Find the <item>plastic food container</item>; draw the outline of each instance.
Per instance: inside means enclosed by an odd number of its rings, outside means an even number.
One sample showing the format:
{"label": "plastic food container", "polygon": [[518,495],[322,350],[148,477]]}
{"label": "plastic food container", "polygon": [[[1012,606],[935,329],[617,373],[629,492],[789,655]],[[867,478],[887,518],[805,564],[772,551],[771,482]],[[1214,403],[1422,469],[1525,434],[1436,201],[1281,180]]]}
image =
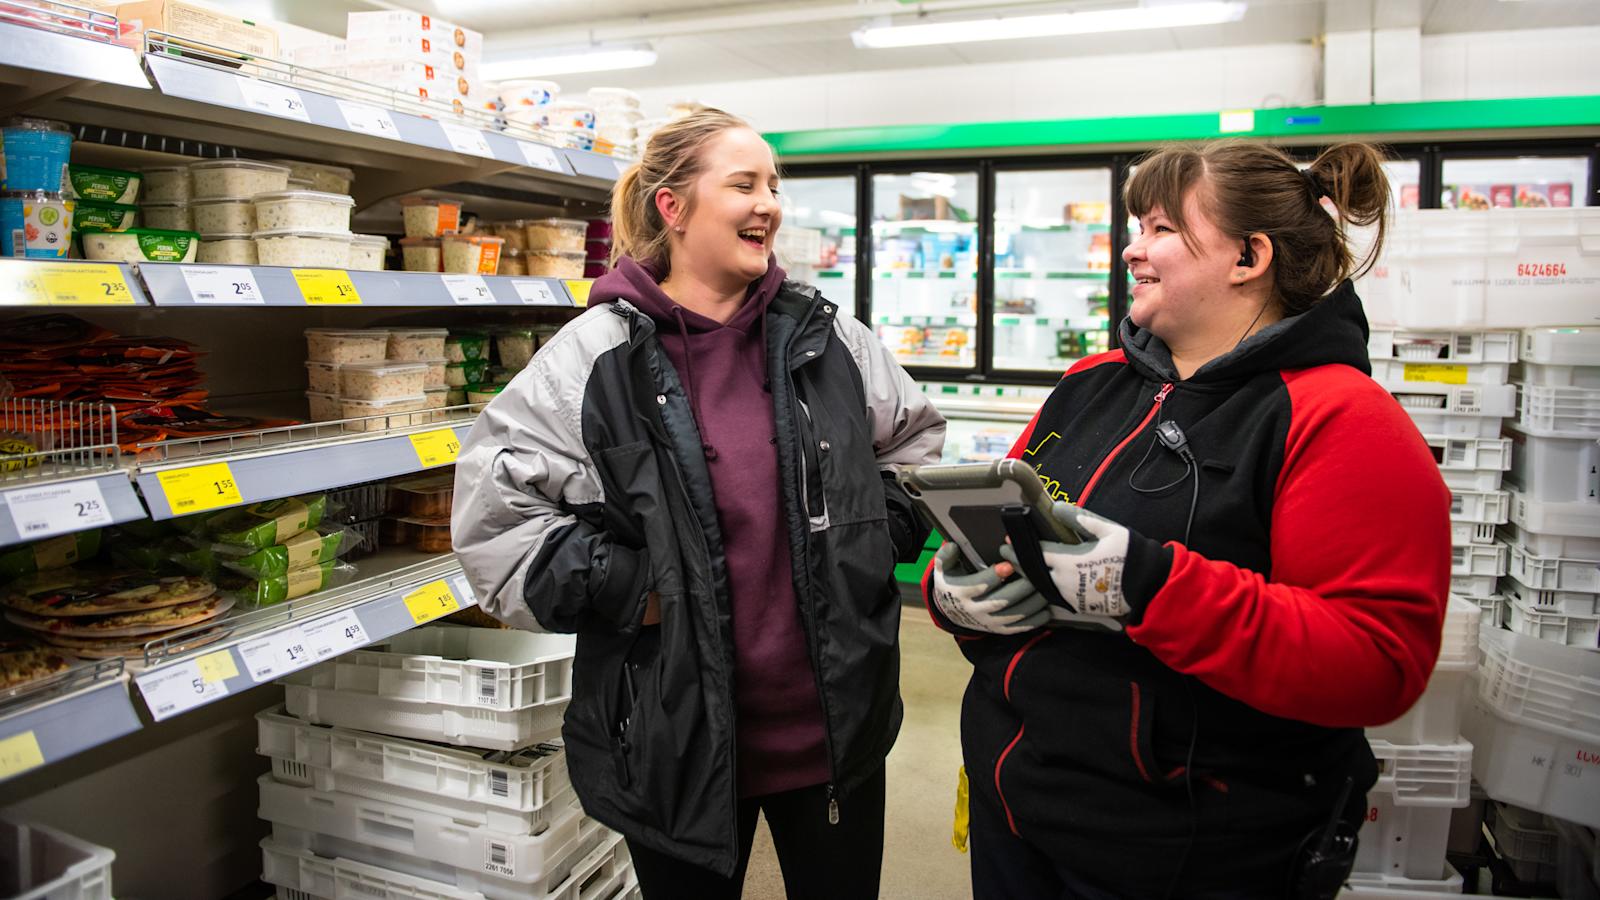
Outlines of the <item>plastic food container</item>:
{"label": "plastic food container", "polygon": [[518,370],[514,370],[501,366],[490,366],[485,383],[489,384],[500,385],[509,384],[516,375]]}
{"label": "plastic food container", "polygon": [[204,237],[228,234],[251,234],[259,230],[271,230],[258,227],[254,205],[250,198],[214,198],[190,201],[189,207],[194,229]]}
{"label": "plastic food container", "polygon": [[491,401],[501,393],[506,385],[502,384],[479,384],[470,384],[466,387],[467,401],[471,404],[487,403]]}
{"label": "plastic food container", "polygon": [[84,232],[81,237],[85,257],[90,260],[133,263],[156,262],[195,262],[201,238],[195,232],[146,229],[140,228],[113,233],[105,232]]}
{"label": "plastic food container", "polygon": [[372,271],[382,271],[384,267],[389,248],[389,238],[379,235],[354,234],[352,238],[348,268],[355,270]]}
{"label": "plastic food container", "polygon": [[147,168],[141,171],[143,201],[150,202],[186,201],[193,197],[191,174],[187,165],[176,165]]}
{"label": "plastic food container", "polygon": [[562,252],[529,250],[525,255],[528,276],[534,276],[573,279],[584,277],[586,256],[583,250]]}
{"label": "plastic food container", "polygon": [[560,86],[554,82],[538,80],[517,80],[500,83],[498,97],[504,109],[509,112],[520,107],[534,108],[547,106],[555,102],[560,93]]}
{"label": "plastic food container", "polygon": [[[445,383],[448,388],[464,388],[471,384],[481,382],[487,372],[487,362],[482,360],[445,363]],[[458,402],[465,403],[465,397]]]}
{"label": "plastic food container", "polygon": [[435,237],[460,230],[461,205],[459,201],[425,197],[407,197],[402,200],[405,236],[409,238],[426,237]]}
{"label": "plastic food container", "polygon": [[596,123],[596,114],[595,107],[587,103],[568,101],[558,101],[550,106],[545,115],[545,122],[550,127],[559,129],[582,130],[594,130]]}
{"label": "plastic food container", "polygon": [[18,117],[8,120],[0,131],[4,153],[3,189],[9,191],[38,191],[59,192],[65,189],[72,136],[66,124],[48,120]]}
{"label": "plastic food container", "polygon": [[449,389],[444,387],[425,389],[425,408],[429,410],[441,409],[449,406]]}
{"label": "plastic food container", "polygon": [[499,265],[499,275],[522,276],[528,275],[524,251],[514,248],[508,248],[503,250]]}
{"label": "plastic food container", "polygon": [[453,472],[412,478],[390,483],[395,515],[423,518],[437,518],[450,516],[453,496],[454,478]]}
{"label": "plastic food container", "polygon": [[428,366],[424,363],[384,361],[343,364],[339,369],[340,396],[344,399],[387,400],[422,396]]}
{"label": "plastic food container", "polygon": [[441,238],[443,270],[447,273],[493,275],[497,273],[501,248],[504,243],[503,239],[484,235],[459,235],[446,235]]}
{"label": "plastic food container", "polygon": [[425,398],[420,392],[414,396],[380,400],[340,399],[340,419],[379,417],[356,422],[347,422],[344,427],[345,431],[360,432],[381,431],[391,428],[420,424],[424,417],[410,415],[425,408]]}
{"label": "plastic food container", "polygon": [[69,198],[100,203],[130,205],[137,202],[143,177],[137,172],[71,164],[68,167],[68,179],[62,190]]}
{"label": "plastic food container", "polygon": [[409,524],[412,536],[411,546],[419,552],[432,553],[443,553],[452,551],[450,532],[450,521],[448,515],[441,518],[426,519],[415,517],[402,517],[405,522]]}
{"label": "plastic food container", "polygon": [[400,240],[402,255],[402,266],[405,271],[424,272],[442,272],[442,250],[439,238],[415,237],[407,237]]}
{"label": "plastic food container", "polygon": [[448,336],[448,330],[443,328],[422,328],[412,329],[394,328],[389,330],[387,358],[391,360],[414,361],[443,360],[445,353],[445,343]]}
{"label": "plastic food container", "polygon": [[495,333],[495,347],[502,365],[514,371],[523,369],[533,357],[537,344],[534,330],[530,328],[507,328]]}
{"label": "plastic food container", "polygon": [[297,191],[301,190],[306,191],[314,190],[314,181],[307,178],[298,178],[291,175],[287,181],[286,190]]}
{"label": "plastic food container", "polygon": [[308,418],[312,421],[332,421],[340,418],[341,412],[339,397],[334,393],[324,393],[312,391],[307,391],[305,395],[307,398],[309,414]]}
{"label": "plastic food container", "polygon": [[475,332],[458,332],[447,337],[445,344],[445,358],[450,362],[486,360],[489,354],[489,341],[486,334]]}
{"label": "plastic food container", "polygon": [[354,201],[350,196],[312,191],[283,191],[253,196],[256,219],[262,231],[292,230],[348,233]]}
{"label": "plastic food container", "polygon": [[245,160],[215,160],[191,164],[190,168],[193,198],[250,197],[264,193],[280,192],[286,190],[290,171],[288,167],[268,163]]}
{"label": "plastic food container", "polygon": [[317,361],[307,361],[305,365],[308,375],[308,391],[314,393],[338,395],[340,391],[340,383],[339,370],[343,364]]}
{"label": "plastic food container", "polygon": [[142,207],[142,217],[145,227],[164,230],[196,231],[189,201],[173,201],[171,202],[146,202]]}
{"label": "plastic food container", "polygon": [[349,265],[352,236],[347,232],[343,234],[293,230],[257,231],[253,236],[256,246],[259,264],[273,266],[320,267],[346,269]]}
{"label": "plastic food container", "polygon": [[447,389],[447,406],[460,406],[466,404],[466,392],[464,386],[460,387],[451,387]]}
{"label": "plastic food container", "polygon": [[289,178],[309,182],[308,190],[338,194],[349,194],[354,178],[354,172],[348,168],[317,163],[281,159],[270,161],[274,164],[286,167],[290,170]]}
{"label": "plastic food container", "polygon": [[140,210],[138,206],[78,200],[73,211],[73,226],[76,230],[123,231],[140,226]]}
{"label": "plastic food container", "polygon": [[255,242],[250,234],[227,234],[203,237],[197,256],[198,262],[208,264],[235,265],[258,265],[258,259]]}
{"label": "plastic food container", "polygon": [[69,253],[73,223],[73,207],[76,201],[63,200],[60,194],[41,191],[7,192],[0,196],[0,255],[53,259],[65,258]]}
{"label": "plastic food container", "polygon": [[308,359],[315,362],[345,363],[384,361],[387,344],[387,329],[346,329],[314,327],[305,329]]}
{"label": "plastic food container", "polygon": [[584,251],[588,224],[585,220],[551,218],[531,221],[526,225],[526,248],[530,251]]}

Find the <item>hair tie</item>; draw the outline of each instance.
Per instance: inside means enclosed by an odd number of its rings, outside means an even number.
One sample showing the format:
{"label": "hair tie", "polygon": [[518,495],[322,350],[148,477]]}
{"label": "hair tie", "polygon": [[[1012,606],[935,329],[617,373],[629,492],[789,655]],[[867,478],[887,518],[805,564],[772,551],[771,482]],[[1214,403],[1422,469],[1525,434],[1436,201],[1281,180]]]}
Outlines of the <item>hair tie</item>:
{"label": "hair tie", "polygon": [[1324,187],[1319,178],[1309,168],[1299,171],[1311,193],[1314,201],[1320,202],[1323,197],[1329,196],[1329,192]]}

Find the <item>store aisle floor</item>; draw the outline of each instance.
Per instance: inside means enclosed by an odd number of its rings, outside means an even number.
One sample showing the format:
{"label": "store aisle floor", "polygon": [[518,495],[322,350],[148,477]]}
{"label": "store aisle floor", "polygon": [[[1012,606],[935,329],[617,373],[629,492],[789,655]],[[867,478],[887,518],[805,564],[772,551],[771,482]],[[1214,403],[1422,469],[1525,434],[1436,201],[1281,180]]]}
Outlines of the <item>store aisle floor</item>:
{"label": "store aisle floor", "polygon": [[[904,725],[888,760],[885,853],[881,897],[887,900],[967,900],[971,897],[967,858],[951,845],[952,814],[960,755],[958,731],[960,700],[970,669],[950,636],[936,629],[920,607],[906,606],[901,628],[902,656],[901,690],[905,706]],[[781,875],[765,823],[759,828],[744,891],[745,900],[784,900]]]}

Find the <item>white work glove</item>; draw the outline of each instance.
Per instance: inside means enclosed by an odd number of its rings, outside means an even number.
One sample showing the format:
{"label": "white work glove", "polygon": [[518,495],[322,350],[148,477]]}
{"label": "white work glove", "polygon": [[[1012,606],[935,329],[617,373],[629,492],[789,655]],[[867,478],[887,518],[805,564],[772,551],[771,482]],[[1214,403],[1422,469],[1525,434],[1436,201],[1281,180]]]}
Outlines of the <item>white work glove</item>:
{"label": "white work glove", "polygon": [[996,567],[987,567],[975,573],[967,573],[959,547],[946,541],[937,552],[933,564],[932,600],[949,621],[962,628],[1000,635],[1023,634],[1049,623],[1051,616],[1048,602],[1025,579],[997,574]]}
{"label": "white work glove", "polygon": [[[1082,616],[1094,618],[1125,616],[1132,611],[1124,596],[1122,583],[1129,542],[1129,532],[1127,528],[1070,504],[1055,502],[1052,514],[1086,539],[1075,545],[1041,540],[1042,555],[1057,590]],[[1009,543],[1001,548],[1002,555],[1019,569],[1014,548]],[[1062,609],[1057,618],[1068,621],[1075,617]]]}

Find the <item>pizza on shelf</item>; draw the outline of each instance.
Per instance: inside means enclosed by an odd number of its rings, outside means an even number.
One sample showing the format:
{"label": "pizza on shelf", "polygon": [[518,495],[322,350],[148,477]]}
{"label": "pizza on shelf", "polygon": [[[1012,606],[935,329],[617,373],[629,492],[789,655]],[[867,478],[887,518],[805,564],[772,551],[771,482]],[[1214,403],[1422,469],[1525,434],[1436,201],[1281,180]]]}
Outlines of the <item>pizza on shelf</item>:
{"label": "pizza on shelf", "polygon": [[211,596],[215,591],[215,585],[207,579],[196,577],[159,577],[143,573],[118,570],[83,570],[63,569],[37,573],[12,583],[4,594],[0,594],[0,603],[14,610],[34,616],[57,617],[101,616],[116,613],[132,613],[192,603]]}
{"label": "pizza on shelf", "polygon": [[5,618],[17,626],[39,634],[89,638],[128,637],[156,634],[209,621],[220,616],[234,605],[232,598],[212,596],[195,602],[86,619],[39,616],[16,610],[7,611]]}

